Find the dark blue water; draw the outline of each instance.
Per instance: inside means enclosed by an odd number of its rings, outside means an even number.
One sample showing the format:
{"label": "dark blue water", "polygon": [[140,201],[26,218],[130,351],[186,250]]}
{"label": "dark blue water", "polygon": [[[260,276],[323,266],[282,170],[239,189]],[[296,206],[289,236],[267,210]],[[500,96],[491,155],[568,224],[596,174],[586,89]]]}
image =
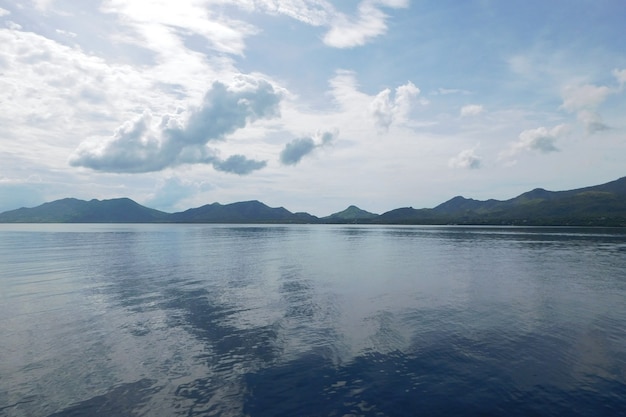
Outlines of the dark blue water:
{"label": "dark blue water", "polygon": [[0,225],[0,416],[626,416],[626,229],[310,226],[142,225]]}

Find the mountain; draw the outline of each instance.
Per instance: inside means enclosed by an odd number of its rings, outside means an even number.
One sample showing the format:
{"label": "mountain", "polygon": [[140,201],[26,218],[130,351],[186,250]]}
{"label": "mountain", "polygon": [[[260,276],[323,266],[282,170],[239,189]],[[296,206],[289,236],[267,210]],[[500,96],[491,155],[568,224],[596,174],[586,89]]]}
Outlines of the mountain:
{"label": "mountain", "polygon": [[86,201],[68,198],[51,202],[32,208],[23,208],[0,213],[0,223],[39,223],[43,222],[68,223],[102,223],[106,222],[129,223],[149,223],[160,222],[183,223],[351,223],[374,224],[425,224],[508,225],[601,226],[615,226],[626,227],[626,177],[605,184],[564,191],[550,191],[540,188],[529,191],[511,199],[502,201],[492,199],[483,201],[457,196],[431,209],[398,208],[379,215],[351,206],[342,211],[320,219],[307,213],[293,213],[282,207],[272,208],[256,200],[223,205],[215,203],[171,214],[145,207],[127,198]]}
{"label": "mountain", "polygon": [[106,200],[94,200],[87,201],[69,198],[49,202],[33,208],[22,208],[5,212],[0,214],[0,222],[24,223],[141,223],[162,221],[168,217],[167,213],[143,206],[127,198],[122,198]]}
{"label": "mountain", "polygon": [[458,196],[434,208],[433,213],[442,221],[461,224],[508,224],[531,225],[601,225],[626,226],[626,176],[617,180],[605,184],[566,191],[550,191],[540,188],[535,189],[508,200],[502,201],[495,200],[479,201]]}
{"label": "mountain", "polygon": [[321,221],[325,223],[336,223],[357,222],[365,220],[370,220],[378,217],[378,215],[361,209],[354,205],[350,205],[349,207],[342,211],[330,215],[322,218]]}
{"label": "mountain", "polygon": [[371,221],[372,223],[381,224],[441,224],[437,217],[433,214],[432,209],[415,209],[411,207],[405,207],[396,209],[383,213]]}
{"label": "mountain", "polygon": [[189,223],[314,223],[318,221],[318,218],[307,213],[298,213],[294,214],[282,207],[276,208],[271,208],[257,200],[253,201],[240,202],[224,205],[216,203],[206,205],[170,215],[168,221],[172,222]]}

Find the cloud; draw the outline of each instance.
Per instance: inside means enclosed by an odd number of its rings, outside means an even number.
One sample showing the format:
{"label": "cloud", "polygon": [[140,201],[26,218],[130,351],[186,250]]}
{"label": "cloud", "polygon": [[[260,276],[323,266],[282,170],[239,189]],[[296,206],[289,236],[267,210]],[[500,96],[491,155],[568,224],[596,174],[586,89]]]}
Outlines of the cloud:
{"label": "cloud", "polygon": [[[390,89],[386,89],[377,94],[374,99],[370,102],[369,108],[369,112],[380,131],[388,131],[392,123],[397,122],[403,122],[407,120],[414,98],[420,94],[420,89],[415,86],[412,82],[409,82],[396,88],[395,93],[393,97]],[[422,99],[421,103],[425,104],[428,102]]]}
{"label": "cloud", "polygon": [[207,46],[213,50],[222,53],[242,56],[245,49],[245,38],[257,32],[256,28],[244,21],[230,19],[227,13],[221,13],[218,9],[218,5],[207,5],[208,1],[185,1],[177,2],[173,8],[169,1],[153,1],[148,8],[144,0],[105,0],[99,8],[102,12],[118,16],[120,22],[132,29],[129,39],[160,54],[165,58],[170,58],[174,55],[184,54],[181,41],[182,36],[194,34],[202,37],[208,42]]}
{"label": "cloud", "polygon": [[323,37],[323,41],[326,45],[336,48],[350,48],[364,45],[373,39],[386,33],[388,17],[380,8],[399,9],[409,7],[409,0],[363,0],[359,2],[354,15],[343,13],[335,8],[330,2],[323,0],[234,0],[229,2],[249,11],[256,10],[273,15],[282,14],[312,26],[329,28]]}
{"label": "cloud", "polygon": [[586,129],[587,133],[591,134],[602,131],[611,129],[610,127],[603,122],[602,119],[598,113],[593,111],[587,110],[580,110],[577,115],[578,119],[582,122]]}
{"label": "cloud", "polygon": [[594,108],[603,102],[612,91],[609,87],[586,84],[587,85],[573,86],[567,86],[563,92],[563,102],[562,107],[569,111],[576,111],[587,108]]}
{"label": "cloud", "polygon": [[624,85],[626,85],[626,69],[619,70],[615,68],[612,72],[612,73],[618,82],[619,84],[619,91],[621,91],[624,89]]}
{"label": "cloud", "polygon": [[227,135],[258,119],[268,119],[278,116],[281,96],[268,81],[247,76],[239,75],[230,86],[216,81],[206,93],[201,105],[182,114],[154,117],[149,110],[132,121],[128,121],[118,128],[110,138],[101,142],[84,141],[70,157],[70,165],[85,167],[100,171],[136,173],[157,171],[184,163],[212,163],[216,169],[226,172],[244,174],[263,167],[264,163],[257,161],[250,161],[240,155],[236,155],[224,161],[218,159],[215,151],[205,146],[208,142],[222,140]]}
{"label": "cloud", "polygon": [[61,35],[62,35],[73,38],[77,37],[77,34],[73,32],[60,29],[56,29],[55,32]]}
{"label": "cloud", "polygon": [[621,92],[626,81],[626,70],[613,70],[613,75],[619,83],[619,88],[612,88],[605,86],[598,86],[590,84],[572,86],[568,86],[564,89],[562,94],[563,100],[562,108],[570,112],[576,113],[578,119],[585,127],[587,133],[591,134],[610,129],[610,127],[604,123],[596,109],[601,104],[605,101],[610,94],[615,94]]}
{"label": "cloud", "polygon": [[380,10],[380,7],[397,8],[401,8],[408,7],[408,1],[404,0],[363,0],[358,7],[356,17],[352,17],[341,13],[336,13],[332,20],[330,29],[323,38],[324,43],[329,46],[337,48],[349,48],[364,45],[371,39],[386,33],[387,29],[386,21],[387,15]]}
{"label": "cloud", "polygon": [[280,162],[285,165],[297,165],[302,159],[302,158],[311,153],[315,148],[324,146],[331,143],[334,138],[335,138],[336,134],[328,132],[324,132],[323,134],[317,136],[318,143],[311,137],[298,138],[293,140],[286,144],[280,154]]}
{"label": "cloud", "polygon": [[6,21],[5,24],[7,28],[11,30],[18,31],[22,29],[22,26],[19,24],[12,21]]}
{"label": "cloud", "polygon": [[484,112],[484,108],[482,105],[478,105],[472,104],[474,105],[467,105],[462,107],[460,111],[460,113],[461,117],[474,116],[478,115]]}
{"label": "cloud", "polygon": [[473,169],[477,169],[481,167],[482,158],[476,155],[474,147],[471,149],[463,150],[456,156],[450,159],[448,164],[450,168]]}
{"label": "cloud", "polygon": [[305,138],[295,139],[285,145],[284,149],[280,152],[280,160],[283,164],[288,165],[294,165],[298,163],[304,156],[308,154],[314,150],[315,146],[313,139],[307,137]]}
{"label": "cloud", "polygon": [[509,149],[501,154],[501,157],[511,157],[520,152],[525,151],[537,151],[541,153],[547,153],[559,151],[555,144],[558,138],[562,137],[567,133],[568,129],[567,125],[561,124],[550,129],[543,127],[525,130],[521,132],[517,141],[511,145]]}
{"label": "cloud", "polygon": [[325,1],[313,0],[297,0],[293,1],[277,0],[259,0],[251,2],[247,0],[238,0],[236,3],[242,8],[250,10],[259,10],[272,15],[282,14],[299,21],[314,26],[322,26],[328,23],[331,16],[335,14],[333,6]]}
{"label": "cloud", "polygon": [[435,92],[431,94],[438,95],[446,95],[455,94],[468,95],[472,93],[468,90],[458,89],[438,88],[436,92]]}
{"label": "cloud", "polygon": [[233,173],[239,175],[246,175],[256,170],[264,168],[268,162],[264,161],[260,161],[249,159],[240,154],[231,156],[225,160],[217,160],[213,162],[213,165],[216,170],[229,173]]}
{"label": "cloud", "polygon": [[11,12],[7,10],[0,7],[0,17],[10,15],[11,13]]}

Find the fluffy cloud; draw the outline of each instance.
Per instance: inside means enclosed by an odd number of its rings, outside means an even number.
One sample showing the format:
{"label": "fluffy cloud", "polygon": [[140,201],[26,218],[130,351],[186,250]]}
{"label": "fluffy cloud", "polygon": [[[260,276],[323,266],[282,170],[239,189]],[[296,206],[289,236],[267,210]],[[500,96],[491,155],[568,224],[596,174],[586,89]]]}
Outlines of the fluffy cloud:
{"label": "fluffy cloud", "polygon": [[0,17],[9,15],[10,13],[11,12],[5,9],[1,8],[0,9]]}
{"label": "fluffy cloud", "polygon": [[478,105],[472,104],[474,105],[467,105],[462,107],[460,111],[460,113],[461,117],[474,116],[478,115],[484,112],[484,108],[482,105]]}
{"label": "fluffy cloud", "polygon": [[510,157],[522,151],[537,151],[543,153],[555,152],[559,150],[555,144],[558,138],[562,137],[567,133],[568,129],[566,125],[561,124],[550,129],[542,127],[526,130],[520,133],[518,140],[512,144],[510,148],[501,155],[501,157]]}
{"label": "fluffy cloud", "polygon": [[[390,89],[386,89],[377,94],[371,102],[369,106],[369,112],[380,131],[388,131],[392,123],[397,122],[403,122],[407,120],[414,98],[420,94],[420,89],[416,87],[413,83],[409,82],[407,84],[397,87],[393,97]],[[423,104],[427,102],[422,101]]]}
{"label": "fluffy cloud", "polygon": [[238,154],[223,161],[217,158],[215,151],[205,146],[210,141],[222,140],[225,136],[256,120],[277,117],[279,112],[280,95],[268,81],[240,75],[230,86],[216,81],[206,94],[200,107],[192,109],[184,114],[155,117],[148,110],[133,121],[126,122],[116,130],[111,138],[98,143],[87,141],[82,143],[70,158],[70,165],[87,167],[96,170],[112,172],[127,172],[131,173],[157,171],[184,163],[210,163],[218,170],[242,175],[265,166],[265,162],[249,160]]}
{"label": "fluffy cloud", "polygon": [[470,169],[477,169],[481,167],[481,158],[475,154],[475,149],[471,149],[463,150],[458,155],[454,157],[449,160],[449,167],[453,168]]}
{"label": "fluffy cloud", "polygon": [[283,165],[295,165],[299,163],[301,159],[312,152],[315,148],[324,146],[330,143],[336,135],[329,132],[325,132],[316,138],[317,142],[311,137],[306,137],[295,139],[285,145],[280,154],[280,160]]}

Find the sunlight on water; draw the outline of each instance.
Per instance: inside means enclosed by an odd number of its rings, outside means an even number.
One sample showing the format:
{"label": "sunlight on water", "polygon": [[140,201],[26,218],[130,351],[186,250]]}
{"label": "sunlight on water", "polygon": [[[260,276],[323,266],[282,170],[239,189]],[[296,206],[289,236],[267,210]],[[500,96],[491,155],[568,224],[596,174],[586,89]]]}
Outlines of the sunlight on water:
{"label": "sunlight on water", "polygon": [[178,415],[261,416],[547,415],[614,415],[626,409],[626,307],[626,231],[613,229],[325,226],[129,225],[0,225],[0,414],[11,416],[174,416]]}

